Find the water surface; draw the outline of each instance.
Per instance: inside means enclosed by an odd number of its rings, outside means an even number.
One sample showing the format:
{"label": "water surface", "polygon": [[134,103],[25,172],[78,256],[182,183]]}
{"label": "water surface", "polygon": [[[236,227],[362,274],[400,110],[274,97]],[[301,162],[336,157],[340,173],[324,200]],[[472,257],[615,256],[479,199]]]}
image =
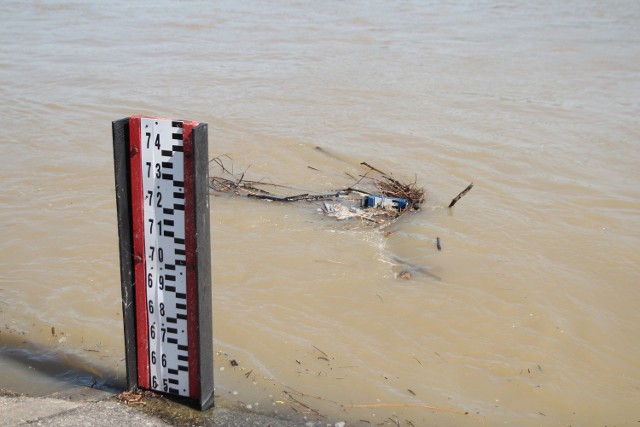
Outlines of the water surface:
{"label": "water surface", "polygon": [[[427,188],[428,199],[421,212],[407,215],[390,227],[391,235],[319,216],[315,204],[288,205],[221,196],[211,199],[216,394],[259,410],[311,412],[291,399],[291,395],[319,413],[325,422],[382,423],[396,418],[404,425],[634,425],[639,421],[640,381],[640,251],[640,130],[640,5],[634,1],[452,2],[168,2],[8,1],[0,3],[0,122],[2,126],[0,296],[2,386],[38,394],[61,386],[69,377],[52,368],[48,379],[29,365],[34,353],[69,355],[74,366],[82,359],[101,382],[121,384],[124,376],[117,236],[110,121],[138,113],[208,122],[211,155],[231,155],[236,170],[307,192],[348,187],[363,160]],[[397,258],[430,272],[399,280]],[[450,211],[444,206],[471,181],[476,187]],[[19,353],[22,340],[34,351]]]}

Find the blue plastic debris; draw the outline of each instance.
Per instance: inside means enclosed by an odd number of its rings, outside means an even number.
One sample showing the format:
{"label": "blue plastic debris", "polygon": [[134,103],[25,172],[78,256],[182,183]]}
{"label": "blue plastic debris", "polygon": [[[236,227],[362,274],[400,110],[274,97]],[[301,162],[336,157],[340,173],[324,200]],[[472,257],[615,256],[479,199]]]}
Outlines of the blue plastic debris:
{"label": "blue plastic debris", "polygon": [[406,208],[407,204],[407,199],[401,198],[396,198],[381,196],[366,196],[363,201],[363,206],[376,208],[387,209],[391,208],[393,209],[402,210]]}

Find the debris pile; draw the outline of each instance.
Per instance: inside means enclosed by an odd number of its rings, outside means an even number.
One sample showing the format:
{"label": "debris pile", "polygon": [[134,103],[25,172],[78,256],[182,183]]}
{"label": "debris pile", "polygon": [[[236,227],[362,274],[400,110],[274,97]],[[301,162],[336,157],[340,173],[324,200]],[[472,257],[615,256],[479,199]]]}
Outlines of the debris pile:
{"label": "debris pile", "polygon": [[227,193],[278,202],[322,202],[317,211],[340,220],[359,218],[363,223],[377,227],[383,227],[406,212],[418,210],[425,199],[425,189],[418,186],[415,179],[411,182],[404,182],[381,170],[365,162],[360,163],[364,170],[357,177],[345,172],[346,176],[352,179],[353,183],[345,188],[333,189],[323,193],[308,192],[294,195],[283,195],[282,193],[291,193],[294,188],[290,186],[272,183],[265,180],[256,181],[245,178],[246,170],[237,174],[225,162],[229,163],[231,159],[227,156],[220,156],[211,160],[211,164],[217,169],[211,174],[210,187],[214,192]]}

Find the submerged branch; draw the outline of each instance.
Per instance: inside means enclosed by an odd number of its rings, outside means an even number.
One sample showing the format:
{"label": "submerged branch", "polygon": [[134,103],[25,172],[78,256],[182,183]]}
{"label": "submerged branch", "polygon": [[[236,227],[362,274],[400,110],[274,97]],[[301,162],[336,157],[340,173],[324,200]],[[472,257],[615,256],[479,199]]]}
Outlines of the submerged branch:
{"label": "submerged branch", "polygon": [[283,197],[266,194],[248,194],[248,197],[273,201],[285,202],[308,201],[317,201],[332,200],[343,195],[347,194],[347,190],[341,190],[337,192],[329,194],[318,194],[316,195],[304,194],[292,196],[287,196]]}

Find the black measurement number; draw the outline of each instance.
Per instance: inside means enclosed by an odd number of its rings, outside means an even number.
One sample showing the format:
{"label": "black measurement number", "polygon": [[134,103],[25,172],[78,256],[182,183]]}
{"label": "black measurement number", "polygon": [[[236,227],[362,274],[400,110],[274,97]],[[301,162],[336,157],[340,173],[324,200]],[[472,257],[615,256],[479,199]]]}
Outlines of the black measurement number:
{"label": "black measurement number", "polygon": [[[155,339],[156,335],[155,324],[151,326],[150,331],[150,335],[151,339]],[[161,338],[162,342],[165,342],[166,330],[166,328],[162,327],[161,330],[162,334]],[[152,307],[152,303],[153,302],[149,301],[149,306],[151,310],[153,310]],[[150,311],[150,313],[153,313],[153,311]],[[161,309],[164,311],[164,308]]]}
{"label": "black measurement number", "polygon": [[[164,257],[163,254],[163,248],[159,247],[157,253],[159,262],[163,262]],[[149,256],[151,261],[153,261],[154,260],[155,248],[154,246],[150,246],[150,254]]]}
{"label": "black measurement number", "polygon": [[[155,140],[154,144],[157,149],[160,149],[161,145],[160,144],[160,134],[157,134]],[[146,132],[145,134],[147,138],[146,147],[147,149],[150,148],[151,133],[150,132]]]}
{"label": "black measurement number", "polygon": [[[160,163],[156,163],[154,167],[155,169],[155,176],[156,178],[160,178],[161,176],[161,167]],[[146,162],[147,170],[147,177],[150,178],[151,176],[152,163],[150,162]]]}
{"label": "black measurement number", "polygon": [[[157,199],[156,206],[159,208],[163,207],[162,206],[161,199],[162,201],[162,194],[161,192],[157,192],[156,195],[156,201]],[[149,204],[149,206],[152,206],[153,191],[147,191],[147,196]]]}
{"label": "black measurement number", "polygon": [[[149,230],[149,234],[153,234],[153,226],[155,222],[154,219],[148,219],[149,225],[150,223]],[[162,234],[162,221],[158,221],[157,224],[158,232],[161,236]]]}
{"label": "black measurement number", "polygon": [[[156,333],[155,324],[150,327],[150,335],[151,339],[155,339],[156,337]],[[161,338],[162,342],[165,342],[166,330],[166,328],[162,327],[161,330],[162,334]],[[150,307],[152,306],[150,300]]]}
{"label": "black measurement number", "polygon": [[[157,389],[158,387],[157,377],[154,375],[152,378],[152,387],[153,389]],[[163,378],[163,390],[166,392],[168,389],[168,385],[166,377],[164,380]]]}
{"label": "black measurement number", "polygon": [[[155,351],[152,351],[151,356],[151,361],[154,366],[157,362],[156,353]],[[161,358],[161,361],[162,367],[166,367],[167,365],[166,355],[164,353]]]}
{"label": "black measurement number", "polygon": [[[154,375],[152,378],[152,387],[153,389],[157,389],[158,387],[157,377]],[[166,392],[168,389],[168,385],[166,377],[164,380],[163,378],[163,390]]]}
{"label": "black measurement number", "polygon": [[[153,301],[149,299],[148,304],[148,310],[149,314],[153,314],[155,310],[154,308]],[[165,317],[165,307],[164,303],[160,303],[159,306],[160,315]],[[164,337],[166,332],[165,328],[162,328],[162,339],[164,342]],[[155,331],[153,325],[152,327],[153,331],[153,335],[154,335],[155,335]]]}

